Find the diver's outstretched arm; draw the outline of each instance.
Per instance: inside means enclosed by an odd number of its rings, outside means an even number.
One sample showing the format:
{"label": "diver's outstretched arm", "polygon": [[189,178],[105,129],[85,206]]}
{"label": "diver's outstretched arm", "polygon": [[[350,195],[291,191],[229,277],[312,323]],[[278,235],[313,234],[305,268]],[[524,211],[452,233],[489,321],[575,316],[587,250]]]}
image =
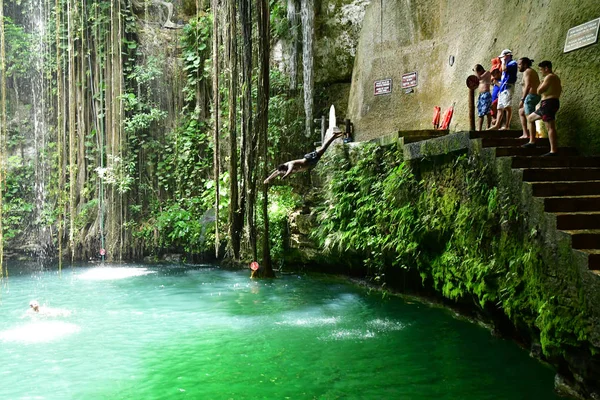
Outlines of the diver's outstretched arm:
{"label": "diver's outstretched arm", "polygon": [[263,183],[266,184],[267,184],[272,180],[274,179],[281,174],[281,173],[282,172],[277,169],[275,169],[271,174],[270,176],[265,179]]}

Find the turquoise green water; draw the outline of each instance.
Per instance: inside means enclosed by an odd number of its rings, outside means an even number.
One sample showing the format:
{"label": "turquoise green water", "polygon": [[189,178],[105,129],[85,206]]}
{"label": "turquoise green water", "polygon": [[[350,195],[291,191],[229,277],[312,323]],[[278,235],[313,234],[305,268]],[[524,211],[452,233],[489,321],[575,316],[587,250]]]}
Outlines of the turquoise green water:
{"label": "turquoise green water", "polygon": [[[333,278],[287,275],[273,281],[250,281],[248,271],[233,272],[204,267],[162,267],[138,265],[126,267],[82,267],[40,272],[8,265],[11,275],[0,288],[0,399],[339,399],[553,399],[553,371],[532,359],[514,344],[491,337],[487,330],[453,318],[449,312],[396,298],[385,299]],[[32,315],[26,311],[31,299],[36,299],[55,315]]]}

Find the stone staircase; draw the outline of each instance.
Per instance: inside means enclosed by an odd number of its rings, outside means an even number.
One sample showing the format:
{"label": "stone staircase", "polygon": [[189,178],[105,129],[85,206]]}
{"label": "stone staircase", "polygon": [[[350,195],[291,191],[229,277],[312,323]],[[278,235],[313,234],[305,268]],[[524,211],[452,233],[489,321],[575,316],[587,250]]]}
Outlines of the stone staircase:
{"label": "stone staircase", "polygon": [[495,157],[510,157],[513,170],[521,170],[523,182],[531,186],[531,192],[534,197],[543,200],[544,213],[550,213],[555,217],[557,230],[569,236],[572,248],[586,258],[589,270],[600,276],[600,157],[588,157],[578,156],[576,149],[568,147],[559,148],[558,157],[538,157],[549,151],[548,139],[538,139],[536,148],[524,148],[520,146],[528,141],[519,137],[522,131],[494,131],[470,132],[470,139],[480,139],[483,148],[495,148]]}

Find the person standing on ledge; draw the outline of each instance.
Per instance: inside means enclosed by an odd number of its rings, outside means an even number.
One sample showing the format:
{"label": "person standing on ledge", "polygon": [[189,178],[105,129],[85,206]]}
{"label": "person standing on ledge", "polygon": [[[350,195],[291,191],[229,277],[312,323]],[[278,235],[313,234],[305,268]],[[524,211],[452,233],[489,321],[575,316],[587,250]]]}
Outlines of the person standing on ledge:
{"label": "person standing on ledge", "polygon": [[516,62],[512,58],[512,50],[506,49],[502,51],[499,57],[502,61],[502,77],[500,85],[500,93],[498,99],[498,117],[501,117],[504,113],[506,122],[504,127],[500,128],[500,123],[503,118],[498,118],[495,125],[490,128],[492,130],[505,129],[509,129],[512,116],[512,99],[514,91],[514,85],[517,79],[517,73],[518,67]]}
{"label": "person standing on ledge", "polygon": [[500,124],[501,122],[497,122],[498,116],[498,110],[497,108],[500,85],[501,75],[500,69],[496,68],[491,70],[492,97],[491,112],[492,121],[492,125],[496,125],[496,123]]}
{"label": "person standing on ledge", "polygon": [[519,72],[523,72],[523,82],[522,80],[523,92],[519,107],[519,116],[522,124],[523,134],[520,138],[523,139],[529,139],[529,142],[522,147],[532,147],[535,145],[536,135],[536,129],[535,122],[532,123],[528,122],[527,117],[535,111],[535,107],[540,101],[541,97],[538,95],[537,90],[540,83],[539,75],[532,67],[533,60],[526,57],[518,59],[518,63]]}
{"label": "person standing on ledge", "polygon": [[527,118],[529,122],[533,123],[537,120],[542,119],[546,126],[548,132],[548,136],[550,144],[550,152],[542,156],[556,156],[558,148],[557,143],[557,134],[555,124],[555,118],[560,106],[559,98],[562,92],[562,86],[560,78],[552,72],[552,63],[549,61],[541,61],[538,65],[543,77],[542,83],[538,87],[537,91],[541,96],[541,103],[539,108],[534,112],[530,114]]}
{"label": "person standing on ledge", "polygon": [[477,107],[479,119],[478,124],[478,130],[481,131],[483,126],[484,117],[487,117],[487,129],[489,129],[491,125],[491,114],[492,96],[490,92],[491,80],[491,73],[485,69],[481,64],[477,64],[474,69],[480,81],[478,89],[479,91],[479,95],[477,103]]}

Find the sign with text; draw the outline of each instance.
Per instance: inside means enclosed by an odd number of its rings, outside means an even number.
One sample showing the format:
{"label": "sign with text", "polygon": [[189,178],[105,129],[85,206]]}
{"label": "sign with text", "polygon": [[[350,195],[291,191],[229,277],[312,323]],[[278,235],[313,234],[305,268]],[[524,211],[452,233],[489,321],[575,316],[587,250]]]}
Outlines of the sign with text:
{"label": "sign with text", "polygon": [[389,94],[392,92],[392,79],[390,79],[392,78],[375,81],[374,88],[374,95],[378,95]]}
{"label": "sign with text", "polygon": [[596,19],[572,28],[568,30],[564,48],[564,53],[568,52],[593,44],[597,42],[598,35],[600,24],[600,18]]}
{"label": "sign with text", "polygon": [[418,76],[417,71],[405,74],[402,75],[402,88],[405,89],[413,87],[416,87],[418,82]]}

